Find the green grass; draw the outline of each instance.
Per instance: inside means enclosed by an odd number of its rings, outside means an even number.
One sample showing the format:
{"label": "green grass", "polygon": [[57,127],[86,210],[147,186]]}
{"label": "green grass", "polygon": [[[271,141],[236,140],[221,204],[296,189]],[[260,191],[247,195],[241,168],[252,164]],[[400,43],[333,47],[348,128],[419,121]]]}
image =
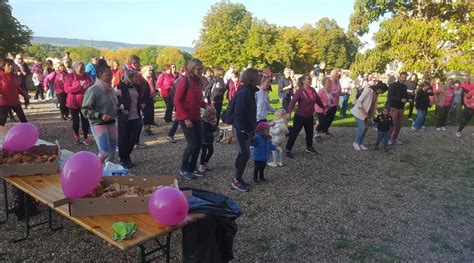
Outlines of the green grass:
{"label": "green grass", "polygon": [[[353,93],[349,100],[347,113],[347,117],[342,119],[340,117],[339,110],[336,114],[336,117],[332,125],[336,127],[355,127],[356,123],[354,118],[351,114],[351,110],[353,106],[353,102],[355,99],[355,93]],[[278,96],[278,87],[275,83],[272,86],[272,91],[270,94],[270,102],[272,106],[276,109],[281,108]],[[436,125],[436,115],[434,114],[435,108],[433,105],[428,111],[427,118],[426,116],[425,126],[432,126]],[[378,103],[378,110],[380,113],[386,103],[387,97],[387,93],[386,93],[379,96]],[[409,110],[408,104],[405,108],[404,117],[405,115],[403,126],[410,126],[411,122],[407,118]],[[165,104],[162,98],[160,96],[155,103],[155,107],[161,109],[165,109]],[[271,122],[274,118],[273,113],[269,113],[267,120]],[[227,100],[224,101],[223,110],[227,107],[228,102]],[[457,122],[453,122],[450,124],[448,120],[448,125],[453,125],[457,125]],[[413,116],[416,117],[416,109],[413,110]]]}

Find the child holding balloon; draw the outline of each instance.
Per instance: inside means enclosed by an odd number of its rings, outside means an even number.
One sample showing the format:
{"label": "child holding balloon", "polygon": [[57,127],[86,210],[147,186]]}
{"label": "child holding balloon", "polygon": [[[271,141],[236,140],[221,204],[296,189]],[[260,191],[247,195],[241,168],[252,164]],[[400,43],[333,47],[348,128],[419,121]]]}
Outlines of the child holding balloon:
{"label": "child holding balloon", "polygon": [[276,146],[272,143],[270,133],[270,128],[272,125],[267,122],[258,123],[255,131],[256,135],[251,144],[254,148],[253,149],[253,157],[255,165],[254,170],[254,175],[253,180],[254,184],[258,184],[261,182],[267,181],[264,176],[264,171],[266,167],[269,155],[270,155],[271,151],[276,150]]}

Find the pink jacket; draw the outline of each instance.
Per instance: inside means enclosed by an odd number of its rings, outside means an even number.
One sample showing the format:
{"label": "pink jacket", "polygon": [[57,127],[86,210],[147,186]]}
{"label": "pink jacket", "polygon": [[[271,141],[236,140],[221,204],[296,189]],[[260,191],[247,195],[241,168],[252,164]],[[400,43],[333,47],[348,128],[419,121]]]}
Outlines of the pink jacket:
{"label": "pink jacket", "polygon": [[175,78],[173,75],[174,74],[164,72],[163,73],[159,75],[158,80],[157,78],[156,86],[160,91],[162,97],[167,97],[171,96],[171,91]]}
{"label": "pink jacket", "polygon": [[321,89],[318,93],[324,106],[324,108],[322,108],[317,104],[315,104],[315,111],[318,113],[325,113],[331,106],[331,101],[335,100],[333,99],[330,101],[328,101],[328,97],[326,91],[323,89]]}
{"label": "pink jacket", "polygon": [[48,90],[49,84],[52,80],[54,84],[54,93],[56,94],[60,94],[65,93],[64,88],[64,82],[67,75],[67,74],[68,73],[64,72],[55,71],[46,76],[43,82],[43,86],[45,90]]}
{"label": "pink jacket", "polygon": [[331,107],[338,106],[339,104],[339,97],[341,93],[341,86],[339,80],[339,79],[334,80],[333,78],[332,80],[332,84],[331,93],[333,97],[331,105]]}
{"label": "pink jacket", "polygon": [[64,89],[67,94],[66,107],[74,109],[80,109],[82,106],[84,95],[87,89],[93,85],[93,82],[90,76],[86,74],[80,75],[73,73],[66,75],[64,85]]}
{"label": "pink jacket", "polygon": [[471,89],[469,92],[464,95],[464,105],[470,108],[474,109],[474,89]]}

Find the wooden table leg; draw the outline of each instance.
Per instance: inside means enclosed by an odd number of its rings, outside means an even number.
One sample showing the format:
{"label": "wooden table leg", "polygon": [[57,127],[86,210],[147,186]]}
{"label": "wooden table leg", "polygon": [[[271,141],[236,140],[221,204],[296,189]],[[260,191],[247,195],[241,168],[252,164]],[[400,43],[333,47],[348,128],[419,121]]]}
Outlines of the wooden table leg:
{"label": "wooden table leg", "polygon": [[5,218],[5,219],[0,220],[0,225],[6,223],[8,221],[9,213],[8,195],[7,190],[7,185],[5,180],[1,180],[3,181],[4,200]]}
{"label": "wooden table leg", "polygon": [[173,233],[169,233],[166,235],[166,239],[165,244],[163,244],[157,239],[155,239],[156,244],[157,242],[157,247],[149,251],[146,251],[146,249],[144,245],[139,245],[139,262],[142,263],[148,262],[147,257],[157,252],[161,252],[163,253],[152,259],[156,259],[161,257],[165,257],[166,262],[169,263],[170,261],[170,254],[171,234]]}

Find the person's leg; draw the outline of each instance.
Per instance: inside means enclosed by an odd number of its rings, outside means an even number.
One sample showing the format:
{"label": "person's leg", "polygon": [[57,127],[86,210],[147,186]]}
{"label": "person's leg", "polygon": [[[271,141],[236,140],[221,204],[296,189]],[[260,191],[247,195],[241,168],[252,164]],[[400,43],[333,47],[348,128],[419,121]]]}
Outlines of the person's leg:
{"label": "person's leg", "polygon": [[208,147],[210,145],[206,144],[202,144],[201,151],[200,163],[201,165],[205,165],[206,161],[206,158]]}
{"label": "person's leg", "polygon": [[355,139],[354,142],[359,145],[361,145],[363,142],[365,134],[367,129],[367,125],[365,121],[356,117],[355,118],[357,126]]}
{"label": "person's leg", "polygon": [[38,100],[40,92],[39,87],[40,87],[39,85],[35,85],[35,91],[34,100]]}
{"label": "person's leg", "polygon": [[72,127],[74,135],[74,140],[77,141],[79,140],[79,132],[80,118],[79,114],[80,114],[78,109],[74,109],[70,108],[69,111],[70,111],[70,115],[72,119]]}
{"label": "person's leg", "polygon": [[171,97],[163,97],[163,99],[165,102],[166,108],[164,118],[165,122],[171,122],[172,120],[173,102],[172,104]]}
{"label": "person's leg", "polygon": [[254,166],[253,181],[254,183],[258,183],[258,178],[259,170],[258,161],[254,161]]}
{"label": "person's leg", "polygon": [[221,116],[222,108],[222,103],[218,103],[214,104],[216,111],[216,117],[217,121],[216,125],[218,128],[220,120]]}
{"label": "person's leg", "polygon": [[79,109],[80,121],[81,119],[81,124],[83,135],[83,137],[85,140],[88,139],[89,130],[90,128],[90,124],[88,120],[85,117]]}
{"label": "person's leg", "polygon": [[118,132],[117,123],[112,123],[114,124],[107,125],[107,129],[109,140],[109,156],[107,159],[107,161],[114,162],[117,146]]}
{"label": "person's leg", "polygon": [[234,132],[237,138],[239,149],[239,153],[236,160],[235,165],[236,168],[235,173],[235,179],[238,181],[243,181],[242,178],[248,161],[250,157],[250,139],[247,133],[240,133],[242,132],[237,133],[234,129]]}
{"label": "person's leg", "polygon": [[10,109],[10,106],[2,105],[0,105],[0,126],[4,126],[6,122],[8,117],[8,113]]}
{"label": "person's leg", "polygon": [[325,125],[326,119],[325,114],[323,113],[317,113],[318,121],[318,126],[317,124],[316,129],[317,133],[318,133],[322,132],[326,124]]}
{"label": "person's leg", "polygon": [[110,142],[108,130],[108,125],[92,125],[92,133],[96,142],[96,144],[99,150],[98,156],[102,162],[105,162],[109,157],[112,149],[110,149]]}
{"label": "person's leg", "polygon": [[382,141],[384,146],[384,150],[387,151],[388,149],[388,143],[390,135],[390,132],[388,131],[384,132],[382,132]]}
{"label": "person's leg", "polygon": [[190,169],[195,168],[196,167],[191,167],[191,158],[195,151],[195,147],[197,147],[197,139],[195,136],[195,127],[188,128],[185,123],[184,121],[179,121],[179,124],[182,130],[186,140],[187,144],[187,145],[183,153],[183,155],[181,169],[191,172],[195,171]]}
{"label": "person's leg", "polygon": [[390,111],[390,115],[392,118],[393,123],[393,127],[391,131],[391,139],[394,140],[396,139],[396,136],[397,132],[396,132],[398,124],[399,118],[398,113],[399,115],[399,113],[398,109],[394,108],[391,108]]}
{"label": "person's leg", "polygon": [[40,82],[39,86],[40,98],[42,98],[40,99],[44,101],[45,100],[44,93],[44,89],[42,84]]}
{"label": "person's leg", "polygon": [[174,138],[174,137],[179,125],[179,121],[175,119],[172,124],[172,125],[168,134],[168,136]]}
{"label": "person's leg", "polygon": [[425,110],[420,109],[416,109],[417,113],[417,115],[413,123],[412,127],[416,129],[416,130],[420,129],[425,115],[426,114]]}
{"label": "person's leg", "polygon": [[26,117],[20,103],[16,105],[9,107],[15,112],[19,119],[21,123],[26,123],[27,121]]}
{"label": "person's leg", "polygon": [[474,109],[466,107],[464,111],[463,112],[463,118],[458,129],[459,134],[471,120],[474,114]]}
{"label": "person's leg", "polygon": [[129,133],[129,138],[130,140],[128,145],[129,145],[127,157],[127,159],[131,164],[131,160],[130,156],[135,146],[138,142],[140,138],[141,131],[140,127],[142,127],[142,121],[139,117],[138,119],[130,120],[129,121],[129,128],[130,126]]}
{"label": "person's leg", "polygon": [[261,162],[259,161],[257,165],[258,167],[259,177],[257,178],[261,181],[266,181],[265,177],[264,176],[264,171],[266,167],[266,165],[267,165],[265,161],[261,161]]}
{"label": "person's leg", "polygon": [[192,171],[197,170],[197,162],[199,155],[202,143],[202,130],[200,126],[200,121],[193,121],[193,131],[195,140],[194,143],[192,147],[192,152],[189,167],[191,172]]}
{"label": "person's leg", "polygon": [[128,120],[124,119],[120,119],[118,122],[118,140],[119,154],[120,162],[125,162],[126,157],[126,153],[128,150],[128,136],[129,138],[128,130],[127,125],[128,127]]}
{"label": "person's leg", "polygon": [[313,146],[313,135],[314,131],[313,127],[314,123],[314,118],[312,117],[308,118],[304,118],[303,120],[304,122],[303,124],[305,132],[306,138],[306,147],[308,148],[312,148]]}
{"label": "person's leg", "polygon": [[414,103],[413,99],[415,98],[410,98],[413,100],[410,102],[409,103],[409,109],[408,118],[412,118],[413,115]]}
{"label": "person's leg", "polygon": [[59,104],[61,115],[62,118],[64,118],[68,116],[68,111],[66,106],[66,102],[67,94],[65,93],[60,93],[62,94],[57,94],[57,100]]}
{"label": "person's leg", "polygon": [[205,157],[205,163],[207,164],[210,160],[213,155],[214,151],[214,149],[213,144],[209,144],[207,149],[208,151],[206,156]]}
{"label": "person's leg", "polygon": [[293,125],[293,129],[291,130],[289,138],[286,145],[286,149],[287,151],[291,151],[294,144],[300,132],[304,125],[303,118],[298,115],[295,114],[294,116]]}
{"label": "person's leg", "polygon": [[340,112],[340,117],[343,118],[346,116],[348,102],[349,98],[349,94],[344,94],[346,95],[340,96],[341,103]]}
{"label": "person's leg", "polygon": [[327,121],[326,126],[324,132],[328,132],[328,130],[330,127],[335,117],[337,110],[337,106],[334,106],[329,109],[327,113]]}
{"label": "person's leg", "polygon": [[403,110],[396,109],[396,115],[395,113],[396,119],[396,121],[394,118],[394,126],[393,131],[394,129],[392,136],[392,140],[397,140],[403,123]]}
{"label": "person's leg", "polygon": [[378,149],[379,145],[383,138],[384,134],[384,132],[380,131],[377,132],[377,137],[375,145],[375,149]]}

